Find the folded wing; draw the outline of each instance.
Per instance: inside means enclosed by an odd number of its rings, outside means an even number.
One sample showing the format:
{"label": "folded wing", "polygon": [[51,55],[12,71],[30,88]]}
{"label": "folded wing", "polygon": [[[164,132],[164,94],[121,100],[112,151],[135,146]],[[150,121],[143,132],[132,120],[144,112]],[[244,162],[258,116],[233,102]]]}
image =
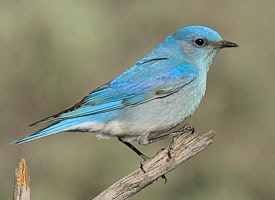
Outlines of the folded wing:
{"label": "folded wing", "polygon": [[121,109],[128,106],[134,106],[140,104],[170,95],[176,92],[186,85],[193,81],[197,77],[198,73],[197,69],[193,66],[189,64],[166,58],[156,58],[143,62],[139,62],[137,63],[112,81],[96,89],[79,102],[63,111],[52,116],[39,121],[31,125],[43,122],[56,121],[89,115]]}

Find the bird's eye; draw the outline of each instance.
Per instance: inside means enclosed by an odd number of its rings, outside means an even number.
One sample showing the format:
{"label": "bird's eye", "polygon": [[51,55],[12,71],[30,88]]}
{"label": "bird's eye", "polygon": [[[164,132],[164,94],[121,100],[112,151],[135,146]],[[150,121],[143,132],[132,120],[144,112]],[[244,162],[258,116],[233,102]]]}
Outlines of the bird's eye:
{"label": "bird's eye", "polygon": [[198,38],[200,39],[196,39],[195,42],[196,45],[202,47],[200,46],[204,46],[206,43],[204,39]]}

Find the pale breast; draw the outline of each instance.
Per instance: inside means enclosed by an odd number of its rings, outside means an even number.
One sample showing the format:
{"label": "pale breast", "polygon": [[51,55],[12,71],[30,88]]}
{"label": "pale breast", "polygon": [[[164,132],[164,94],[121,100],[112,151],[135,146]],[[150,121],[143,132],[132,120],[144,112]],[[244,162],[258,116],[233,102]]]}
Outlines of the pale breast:
{"label": "pale breast", "polygon": [[106,125],[103,131],[105,135],[120,136],[136,136],[153,132],[159,132],[167,130],[172,128],[176,126],[181,123],[195,111],[205,93],[206,87],[206,74],[201,74],[201,76],[197,78],[177,92],[171,95],[164,98],[155,99],[149,102],[132,107],[128,107],[122,110],[121,109],[121,113],[117,119],[106,124]]}

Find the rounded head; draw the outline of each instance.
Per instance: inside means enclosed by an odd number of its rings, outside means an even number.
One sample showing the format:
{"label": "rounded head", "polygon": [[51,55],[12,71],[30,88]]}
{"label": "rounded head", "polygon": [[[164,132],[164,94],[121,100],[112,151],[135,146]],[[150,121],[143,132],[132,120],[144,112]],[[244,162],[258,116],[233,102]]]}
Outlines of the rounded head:
{"label": "rounded head", "polygon": [[[205,43],[203,44],[206,44],[210,42],[212,43],[221,41],[222,39],[222,38],[216,31],[211,29],[207,27],[201,26],[188,26],[190,27],[186,27],[179,30],[175,33],[176,35],[179,34],[180,38],[186,40],[190,40],[194,42],[195,45],[196,43],[195,41],[200,39],[204,41]],[[199,44],[198,46],[200,46]]]}
{"label": "rounded head", "polygon": [[207,27],[201,26],[191,26],[180,29],[173,34],[172,33],[171,37],[167,40],[171,42],[174,41],[180,45],[180,48],[184,55],[183,57],[195,64],[201,66],[203,65],[209,67],[218,51],[223,48],[228,47],[237,47],[238,45],[234,43],[223,40],[221,36],[214,30]]}

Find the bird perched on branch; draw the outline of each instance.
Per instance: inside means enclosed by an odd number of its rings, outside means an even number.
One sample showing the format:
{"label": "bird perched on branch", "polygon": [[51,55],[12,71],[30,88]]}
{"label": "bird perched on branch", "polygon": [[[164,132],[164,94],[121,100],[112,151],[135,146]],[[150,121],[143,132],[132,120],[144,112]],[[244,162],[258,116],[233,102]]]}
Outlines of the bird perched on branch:
{"label": "bird perched on branch", "polygon": [[61,132],[68,132],[75,131],[95,133],[98,138],[105,138],[116,137],[139,154],[142,154],[128,142],[136,141],[143,146],[161,138],[160,135],[181,123],[195,111],[206,91],[206,86],[207,74],[210,66],[217,53],[223,48],[230,47],[239,47],[235,43],[224,40],[217,32],[209,28],[202,26],[190,26],[178,30],[159,44],[149,53],[120,75],[109,82],[94,90],[79,102],[63,111],[32,124],[33,125],[40,123],[53,122],[51,125],[27,137],[12,142],[12,144],[19,144]]}

